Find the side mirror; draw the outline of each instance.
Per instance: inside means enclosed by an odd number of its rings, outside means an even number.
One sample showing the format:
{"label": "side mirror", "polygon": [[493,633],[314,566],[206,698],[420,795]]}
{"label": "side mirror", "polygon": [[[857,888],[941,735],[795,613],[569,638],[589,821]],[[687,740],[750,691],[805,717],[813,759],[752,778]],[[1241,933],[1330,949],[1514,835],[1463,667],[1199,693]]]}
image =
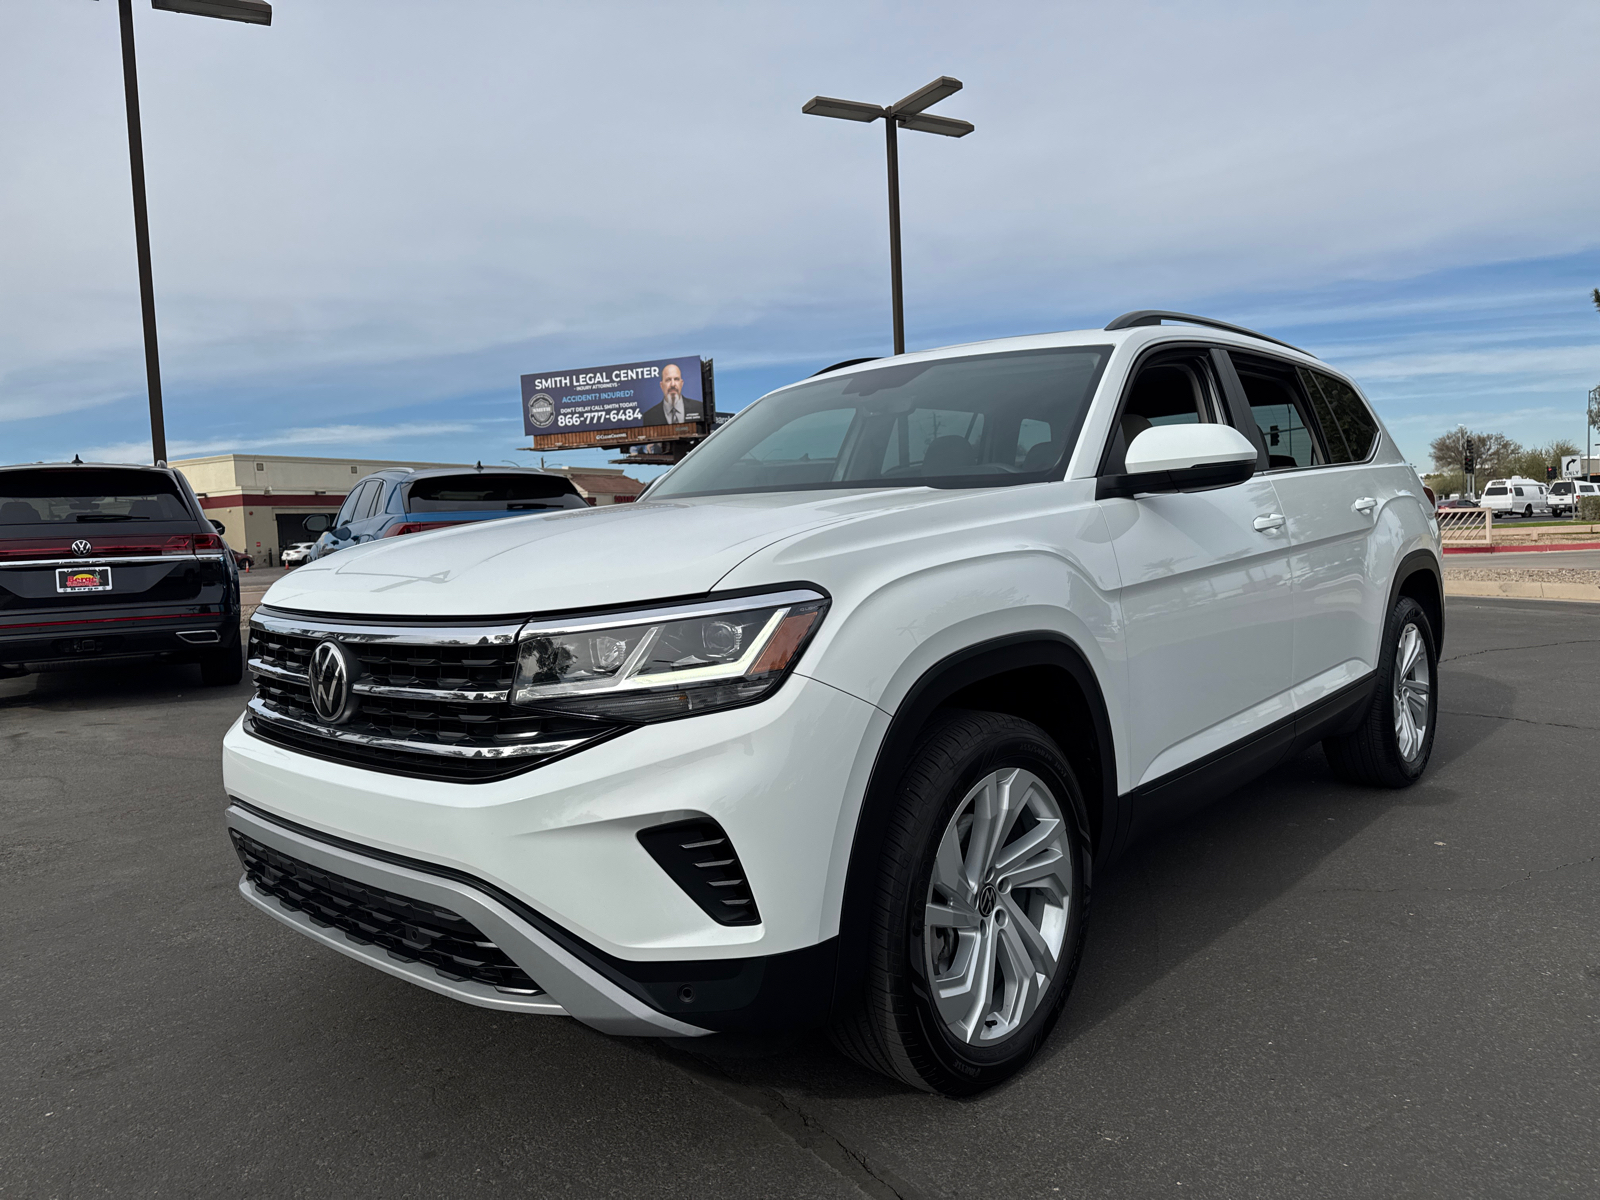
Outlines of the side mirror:
{"label": "side mirror", "polygon": [[216,520],[210,520],[209,523],[214,529],[219,536],[225,534],[226,530],[224,523]]}
{"label": "side mirror", "polygon": [[309,532],[319,534],[328,530],[332,523],[330,518],[324,514],[311,514],[304,519],[303,526]]}
{"label": "side mirror", "polygon": [[1097,483],[1096,498],[1131,497],[1140,494],[1202,491],[1242,483],[1256,473],[1257,450],[1245,436],[1231,426],[1216,424],[1183,424],[1151,427],[1135,436],[1125,455],[1125,474],[1102,477]]}
{"label": "side mirror", "polygon": [[350,526],[346,525],[333,530],[333,536],[336,540],[343,541],[348,540],[351,536],[351,531]]}

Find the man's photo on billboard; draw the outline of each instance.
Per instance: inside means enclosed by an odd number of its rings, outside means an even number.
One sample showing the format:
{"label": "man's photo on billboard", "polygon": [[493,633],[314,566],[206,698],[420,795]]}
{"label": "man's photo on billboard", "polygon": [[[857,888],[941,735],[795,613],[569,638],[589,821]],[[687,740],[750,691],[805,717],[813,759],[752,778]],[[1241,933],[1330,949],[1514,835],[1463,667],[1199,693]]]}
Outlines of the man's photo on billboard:
{"label": "man's photo on billboard", "polygon": [[646,426],[679,424],[703,419],[703,401],[684,395],[684,375],[676,363],[667,363],[662,367],[659,384],[662,394],[661,402],[644,410],[642,424]]}

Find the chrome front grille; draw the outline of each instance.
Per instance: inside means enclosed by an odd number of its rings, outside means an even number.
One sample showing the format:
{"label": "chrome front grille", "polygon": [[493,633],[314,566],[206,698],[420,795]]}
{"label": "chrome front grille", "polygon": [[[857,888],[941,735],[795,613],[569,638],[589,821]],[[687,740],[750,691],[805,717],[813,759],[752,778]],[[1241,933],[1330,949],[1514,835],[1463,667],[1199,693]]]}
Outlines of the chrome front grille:
{"label": "chrome front grille", "polygon": [[[593,719],[532,714],[508,703],[516,664],[518,624],[455,627],[362,624],[285,615],[262,609],[251,620],[249,662],[257,690],[247,709],[247,727],[258,737],[300,751],[370,769],[463,782],[478,782],[515,775],[620,731],[617,726]],[[356,704],[350,718],[334,726],[321,719],[311,704],[309,660],[319,641],[332,639],[350,648],[360,668],[351,685]]]}

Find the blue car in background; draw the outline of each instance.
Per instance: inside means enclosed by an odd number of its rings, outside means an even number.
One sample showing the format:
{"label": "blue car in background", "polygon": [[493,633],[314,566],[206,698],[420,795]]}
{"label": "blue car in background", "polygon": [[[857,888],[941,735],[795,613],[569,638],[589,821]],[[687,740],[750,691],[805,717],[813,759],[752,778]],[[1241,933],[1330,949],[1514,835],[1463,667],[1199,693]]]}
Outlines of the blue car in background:
{"label": "blue car in background", "polygon": [[[352,489],[330,527],[318,537],[312,557],[318,558],[359,543],[467,523],[517,516],[557,509],[587,507],[587,502],[568,478],[527,468],[484,468],[480,465],[474,468],[389,468],[361,479]],[[307,520],[307,528],[315,531],[314,518]]]}

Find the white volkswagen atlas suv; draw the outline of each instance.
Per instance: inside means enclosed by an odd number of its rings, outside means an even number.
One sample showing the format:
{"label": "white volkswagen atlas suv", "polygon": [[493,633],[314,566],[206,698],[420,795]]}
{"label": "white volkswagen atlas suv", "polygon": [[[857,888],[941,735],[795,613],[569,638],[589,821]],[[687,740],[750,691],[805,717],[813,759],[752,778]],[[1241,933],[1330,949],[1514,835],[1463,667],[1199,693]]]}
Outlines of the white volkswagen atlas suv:
{"label": "white volkswagen atlas suv", "polygon": [[511,1013],[568,1015],[607,1033],[681,1037],[826,1025],[857,1060],[913,1086],[953,1095],[978,1091],[1012,1074],[1040,1047],[1062,1009],[1079,962],[1094,877],[1136,838],[1320,742],[1339,777],[1368,786],[1406,787],[1425,770],[1435,732],[1443,617],[1439,536],[1419,480],[1352,381],[1309,354],[1236,326],[1180,314],[1140,311],[1098,330],[1005,339],[834,367],[754,401],[628,506],[556,511],[357,546],[276,581],[251,622],[249,660],[257,691],[225,741],[226,815],[249,903],[325,946],[436,993]]}

